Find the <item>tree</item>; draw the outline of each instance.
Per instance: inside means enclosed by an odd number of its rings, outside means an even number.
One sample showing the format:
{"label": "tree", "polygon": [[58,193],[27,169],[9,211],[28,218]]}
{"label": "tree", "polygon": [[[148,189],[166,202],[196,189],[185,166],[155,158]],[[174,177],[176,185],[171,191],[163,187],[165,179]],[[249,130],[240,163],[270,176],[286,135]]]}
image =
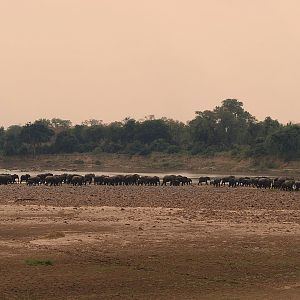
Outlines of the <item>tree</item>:
{"label": "tree", "polygon": [[203,112],[197,111],[196,114],[197,115],[195,119],[189,122],[190,131],[191,133],[192,143],[197,144],[202,144],[204,147],[221,142],[220,139],[218,142],[217,135],[217,117],[216,113],[212,111],[207,110]]}
{"label": "tree", "polygon": [[18,125],[14,125],[9,127],[8,128],[5,132],[4,143],[3,147],[3,151],[5,155],[16,155],[20,153],[20,149],[22,148],[22,141],[20,137],[21,136],[22,128],[22,127]]}
{"label": "tree", "polygon": [[243,109],[243,103],[235,99],[225,99],[220,107],[217,106],[214,110],[216,114],[217,120],[217,131],[219,132],[219,136],[223,141],[225,145],[230,146],[237,144],[244,144],[246,140],[248,131],[249,125],[255,123],[256,121],[255,117],[248,112]]}
{"label": "tree", "polygon": [[59,131],[66,130],[72,127],[72,122],[69,120],[65,120],[58,118],[52,118],[51,121],[51,127],[56,130],[54,131]]}
{"label": "tree", "polygon": [[136,135],[139,123],[135,121],[137,120],[128,117],[123,120],[123,132],[122,139],[124,143],[131,143],[136,139]]}
{"label": "tree", "polygon": [[262,136],[266,136],[265,137],[275,132],[281,128],[283,126],[276,120],[274,120],[270,117],[266,117],[264,121],[260,123],[261,125],[262,132]]}
{"label": "tree", "polygon": [[36,156],[36,151],[37,147],[41,145],[41,144],[49,141],[50,139],[54,134],[53,130],[48,127],[43,121],[39,120],[32,123],[27,123],[22,129],[21,133],[21,137],[22,141],[26,143],[32,148],[32,152],[34,157]]}
{"label": "tree", "polygon": [[0,127],[0,153],[3,153],[4,148],[5,136],[5,132],[4,127]]}
{"label": "tree", "polygon": [[91,119],[87,120],[86,119],[83,123],[82,121],[82,125],[87,126],[94,126],[101,125],[103,124],[103,120]]}
{"label": "tree", "polygon": [[190,137],[189,133],[189,129],[187,125],[182,122],[171,119],[166,118],[162,118],[162,119],[167,126],[170,137],[170,142],[178,146],[181,145],[185,148],[189,142]]}
{"label": "tree", "polygon": [[124,132],[123,123],[121,122],[113,122],[106,126],[105,133],[105,137],[109,142],[110,140],[113,144],[115,143],[119,145],[120,145],[121,141],[122,141]]}
{"label": "tree", "polygon": [[287,125],[286,127],[282,128],[275,132],[270,135],[267,140],[267,148],[269,152],[278,156],[286,160],[300,159],[300,126],[296,125]]}
{"label": "tree", "polygon": [[6,129],[0,127],[0,154],[7,155],[14,155],[31,153],[35,156],[37,151],[41,153],[78,152],[100,152],[142,154],[146,154],[156,151],[170,153],[188,151],[193,154],[212,154],[223,151],[228,151],[232,154],[237,154],[250,157],[261,157],[269,155],[273,155],[286,159],[300,159],[299,126],[291,124],[284,125],[269,117],[259,122],[250,113],[245,110],[242,102],[236,99],[226,99],[218,106],[211,110],[197,111],[194,119],[186,124],[178,121],[166,118],[157,119],[152,115],[139,120],[129,117],[120,122],[113,122],[106,124],[99,120],[91,119],[73,127],[71,121],[57,118],[50,119],[41,119],[23,126],[12,126]]}
{"label": "tree", "polygon": [[64,132],[61,132],[57,135],[55,140],[54,147],[55,152],[70,153],[75,152],[77,149],[78,141],[76,137],[74,135],[67,131],[62,131]]}
{"label": "tree", "polygon": [[166,123],[161,119],[157,119],[153,120],[146,120],[137,124],[136,133],[136,140],[141,141],[139,142],[148,144],[152,143],[155,140],[159,139],[163,139],[167,141],[170,141],[170,135],[168,127]]}

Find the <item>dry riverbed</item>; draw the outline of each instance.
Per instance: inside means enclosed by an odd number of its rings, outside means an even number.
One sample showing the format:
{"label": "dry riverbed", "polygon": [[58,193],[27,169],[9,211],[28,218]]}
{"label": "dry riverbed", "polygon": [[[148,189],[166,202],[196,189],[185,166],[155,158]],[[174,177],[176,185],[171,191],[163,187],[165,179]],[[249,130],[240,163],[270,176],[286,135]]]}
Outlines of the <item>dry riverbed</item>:
{"label": "dry riverbed", "polygon": [[260,190],[249,188],[230,189],[226,187],[218,188],[207,186],[167,187],[114,187],[98,186],[76,187],[67,186],[59,187],[28,187],[24,185],[0,186],[0,289],[1,299],[284,299],[300,299],[300,193]]}

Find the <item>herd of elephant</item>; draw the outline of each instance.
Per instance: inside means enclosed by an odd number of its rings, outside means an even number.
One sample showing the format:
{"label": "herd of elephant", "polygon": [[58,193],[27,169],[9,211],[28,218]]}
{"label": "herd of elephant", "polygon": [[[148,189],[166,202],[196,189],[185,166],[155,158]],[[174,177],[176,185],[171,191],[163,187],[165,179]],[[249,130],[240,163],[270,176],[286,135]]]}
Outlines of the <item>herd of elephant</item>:
{"label": "herd of elephant", "polygon": [[[20,177],[16,174],[0,174],[0,185],[4,185],[18,183],[25,183],[30,186],[43,184],[51,186],[58,186],[64,184],[69,184],[75,186],[80,186],[89,184],[102,185],[108,185],[112,186],[119,185],[147,185],[151,186],[166,185],[175,186],[192,185],[192,179],[185,176],[177,175],[167,175],[162,178],[162,180],[157,176],[144,176],[136,174],[111,176],[90,174],[83,175],[73,174],[67,174],[55,175],[51,173],[44,173],[32,177],[30,174],[21,175]],[[292,177],[280,177],[276,178],[264,177],[243,177],[227,176],[214,178],[206,177],[200,177],[198,180],[198,185],[204,184],[218,187],[226,185],[230,187],[252,187],[268,189],[278,189],[288,191],[300,191],[300,181],[296,180]]]}
{"label": "herd of elephant", "polygon": [[229,187],[237,187],[239,186],[252,187],[268,189],[277,189],[287,191],[294,191],[292,190],[299,191],[300,189],[300,180],[296,180],[292,177],[279,177],[275,178],[265,177],[240,177],[238,178],[234,176],[229,176],[225,177],[220,177],[212,179],[208,177],[199,177],[199,184],[204,183],[212,185],[216,187],[220,187],[222,185],[228,184]]}

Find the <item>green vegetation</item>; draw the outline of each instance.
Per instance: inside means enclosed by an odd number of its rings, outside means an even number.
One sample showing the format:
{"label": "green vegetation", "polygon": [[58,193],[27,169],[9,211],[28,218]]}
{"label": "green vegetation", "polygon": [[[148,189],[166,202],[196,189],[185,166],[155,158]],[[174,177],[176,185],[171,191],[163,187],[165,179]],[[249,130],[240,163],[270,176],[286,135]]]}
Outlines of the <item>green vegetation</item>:
{"label": "green vegetation", "polygon": [[29,259],[25,260],[25,263],[30,266],[52,266],[53,264],[54,263],[50,260],[42,260],[32,259]]}
{"label": "green vegetation", "polygon": [[[50,120],[43,119],[21,126],[15,125],[5,129],[0,127],[0,152],[6,157],[17,155],[54,154],[67,153],[83,153],[88,152],[96,154],[105,153],[113,153],[135,155],[148,155],[154,152],[172,154],[176,153],[197,154],[210,156],[217,153],[226,152],[237,158],[253,158],[270,157],[287,160],[300,160],[300,126],[293,124],[284,125],[268,116],[264,121],[259,121],[243,108],[243,103],[235,99],[225,99],[220,106],[216,106],[213,110],[197,111],[195,118],[185,124],[181,122],[166,118],[156,119],[152,116],[140,121],[131,118],[127,118],[121,122],[114,122],[106,124],[96,120],[85,121],[80,125],[73,126],[69,120],[54,119]],[[80,160],[74,164],[83,164]]]}
{"label": "green vegetation", "polygon": [[75,164],[81,165],[85,163],[84,162],[83,160],[75,160],[74,163]]}

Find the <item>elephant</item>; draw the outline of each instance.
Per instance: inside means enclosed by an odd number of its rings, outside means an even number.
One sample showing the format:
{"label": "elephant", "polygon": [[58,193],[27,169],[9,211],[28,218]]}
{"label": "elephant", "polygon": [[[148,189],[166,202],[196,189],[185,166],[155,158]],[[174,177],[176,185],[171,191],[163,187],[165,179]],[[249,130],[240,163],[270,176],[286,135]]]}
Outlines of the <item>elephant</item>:
{"label": "elephant", "polygon": [[120,180],[118,176],[117,175],[115,176],[109,176],[101,175],[103,176],[99,176],[99,178],[94,177],[96,178],[94,180],[96,183],[97,184],[109,185],[116,186],[114,185],[119,185]]}
{"label": "elephant", "polygon": [[30,177],[27,181],[27,185],[40,185],[38,184],[42,183],[42,181],[40,177],[38,176],[33,176],[35,177]]}
{"label": "elephant", "polygon": [[285,181],[289,179],[285,177],[278,177],[280,178],[275,178],[273,181],[273,188],[276,189],[281,189],[282,186]]}
{"label": "elephant", "polygon": [[178,175],[176,178],[181,184],[182,186],[185,185],[190,185],[192,182],[193,181],[189,178],[185,176]]}
{"label": "elephant", "polygon": [[199,180],[198,185],[203,184],[201,183],[206,183],[204,184],[208,185],[208,181],[212,180],[209,178],[211,177],[200,177]]}
{"label": "elephant", "polygon": [[62,183],[67,183],[67,178],[68,174],[66,173],[62,174],[60,176],[62,180]]}
{"label": "elephant", "polygon": [[240,177],[237,182],[237,185],[240,186],[249,186],[251,181],[250,177]]}
{"label": "elephant", "polygon": [[56,176],[47,176],[45,179],[45,185],[50,185],[50,186],[54,185],[55,186],[62,185],[63,179],[63,177],[59,175],[54,175]]}
{"label": "elephant", "polygon": [[12,176],[11,174],[12,179],[12,183],[19,183],[19,176],[17,174],[13,174]]}
{"label": "elephant", "polygon": [[252,183],[251,178],[247,177],[245,177],[242,183],[242,186],[248,187],[251,186],[251,181]]}
{"label": "elephant", "polygon": [[158,176],[141,176],[138,181],[138,184],[141,185],[160,185],[160,180]]}
{"label": "elephant", "polygon": [[238,182],[238,180],[234,178],[230,178],[228,184],[229,182],[229,187],[237,187],[238,185],[239,180]]}
{"label": "elephant", "polygon": [[151,178],[150,176],[149,183],[151,185],[156,185],[154,186],[160,185],[160,178],[157,176],[152,176]]}
{"label": "elephant", "polygon": [[267,189],[268,188],[270,189],[272,186],[272,180],[269,178],[263,177],[259,179],[257,185],[258,188],[263,188]]}
{"label": "elephant", "polygon": [[102,176],[95,176],[94,179],[94,184],[96,185],[100,185],[104,184],[104,180],[106,176],[104,175],[100,175]]}
{"label": "elephant", "polygon": [[220,187],[221,185],[222,179],[218,177],[215,178],[211,180],[210,181],[210,185],[212,185],[216,187]]}
{"label": "elephant", "polygon": [[54,176],[47,176],[45,179],[45,185],[50,185],[50,186],[54,185]]}
{"label": "elephant", "polygon": [[113,186],[117,185],[121,185],[123,183],[123,179],[118,175],[113,175],[115,176],[108,177],[107,180],[108,185],[113,185]]}
{"label": "elephant", "polygon": [[169,181],[171,185],[171,182],[177,179],[177,176],[175,175],[167,175],[163,177],[163,180],[162,185],[166,185]]}
{"label": "elephant", "polygon": [[137,185],[138,183],[138,181],[140,177],[140,175],[136,174],[132,174],[134,175],[125,175],[124,180],[123,180],[125,185]]}
{"label": "elephant", "polygon": [[84,182],[84,176],[79,175],[75,175],[74,177],[73,175],[71,182],[73,186],[82,186]]}
{"label": "elephant", "polygon": [[171,179],[170,186],[180,186],[180,182],[181,184],[180,180],[179,180],[176,178],[172,180]]}
{"label": "elephant", "polygon": [[221,185],[225,185],[226,183],[230,183],[229,182],[232,178],[235,179],[235,176],[234,176],[230,175],[232,176],[223,177],[221,181]]}
{"label": "elephant", "polygon": [[123,175],[115,175],[113,180],[115,185],[121,185],[125,184],[125,176]]}
{"label": "elephant", "polygon": [[21,175],[20,179],[20,183],[24,182],[27,183],[28,179],[31,177],[30,174],[24,174],[26,175]]}
{"label": "elephant", "polygon": [[257,187],[258,186],[259,178],[260,177],[256,177],[251,179],[251,183],[252,187]]}
{"label": "elephant", "polygon": [[95,174],[87,174],[85,175],[84,176],[84,182],[85,186],[87,184],[92,184],[94,177],[95,179]]}
{"label": "elephant", "polygon": [[45,183],[45,178],[48,176],[55,176],[51,173],[44,173],[42,174],[41,174],[36,175],[40,178],[41,182],[41,183]]}
{"label": "elephant", "polygon": [[275,189],[281,189],[281,187],[285,180],[282,180],[284,181],[278,179],[279,178],[274,179],[273,182],[272,187]]}
{"label": "elephant", "polygon": [[151,176],[141,176],[138,180],[138,185],[148,185],[150,177]]}
{"label": "elephant", "polygon": [[292,191],[294,187],[295,181],[293,180],[285,180],[283,184],[281,186],[281,190],[290,191]]}
{"label": "elephant", "polygon": [[12,183],[12,176],[10,175],[0,175],[0,185],[8,185],[6,184]]}
{"label": "elephant", "polygon": [[67,184],[71,184],[72,182],[72,178],[75,176],[80,176],[82,175],[74,174],[67,174],[66,178],[66,182]]}

